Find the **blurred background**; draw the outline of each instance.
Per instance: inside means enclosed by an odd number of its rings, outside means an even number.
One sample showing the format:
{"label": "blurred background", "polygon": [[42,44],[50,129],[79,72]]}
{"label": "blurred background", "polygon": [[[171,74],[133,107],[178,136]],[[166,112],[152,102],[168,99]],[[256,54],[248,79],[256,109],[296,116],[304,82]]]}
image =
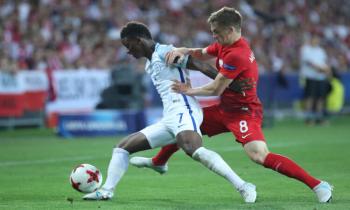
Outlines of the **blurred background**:
{"label": "blurred background", "polygon": [[[265,126],[272,126],[274,121],[292,117],[300,119],[301,123],[305,120],[303,88],[305,77],[302,72],[304,58],[303,47],[308,46],[312,37],[319,37],[318,47],[322,49],[326,55],[325,62],[333,74],[326,75],[330,85],[324,111],[327,121],[331,124],[333,117],[340,114],[349,114],[350,108],[350,2],[345,0],[322,1],[318,0],[297,0],[293,1],[277,0],[264,1],[244,0],[237,1],[219,0],[214,1],[202,0],[17,0],[0,0],[0,127],[7,129],[26,126],[58,128],[59,134],[67,137],[77,135],[105,135],[126,134],[142,128],[161,117],[161,101],[144,70],[145,60],[137,60],[127,55],[127,51],[121,45],[119,34],[122,26],[128,21],[137,20],[148,25],[155,40],[160,43],[191,47],[205,47],[213,41],[207,21],[208,15],[224,6],[236,7],[243,16],[242,33],[250,42],[259,66],[260,79],[257,90],[265,108]],[[197,86],[210,81],[204,76],[193,72],[191,76]],[[218,98],[199,98],[203,106],[217,102]]]}

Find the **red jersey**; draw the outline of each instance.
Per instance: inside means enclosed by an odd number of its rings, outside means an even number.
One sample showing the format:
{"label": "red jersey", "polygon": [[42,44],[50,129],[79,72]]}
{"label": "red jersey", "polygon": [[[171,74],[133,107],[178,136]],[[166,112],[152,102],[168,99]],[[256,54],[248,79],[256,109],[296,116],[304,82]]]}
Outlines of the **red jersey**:
{"label": "red jersey", "polygon": [[[224,46],[216,42],[212,44],[207,47],[207,54],[217,57],[216,62],[216,66],[220,73],[226,77],[230,79],[241,80],[249,78],[257,84],[258,80],[258,67],[255,58],[254,54],[250,48],[249,43],[242,37],[232,44],[227,46]],[[221,100],[219,106],[222,110],[230,112],[231,111],[236,111],[241,110],[245,111],[262,110],[262,106],[257,94],[256,86],[251,89],[245,90],[245,94],[235,92],[228,89],[225,89],[221,96]]]}

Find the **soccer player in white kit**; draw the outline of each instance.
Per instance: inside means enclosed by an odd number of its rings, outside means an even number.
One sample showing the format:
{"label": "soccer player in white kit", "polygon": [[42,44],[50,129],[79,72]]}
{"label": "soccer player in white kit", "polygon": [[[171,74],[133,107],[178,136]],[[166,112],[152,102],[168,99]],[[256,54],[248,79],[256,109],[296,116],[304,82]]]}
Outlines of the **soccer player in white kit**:
{"label": "soccer player in white kit", "polygon": [[112,157],[109,164],[106,181],[102,188],[92,193],[86,194],[82,199],[89,200],[107,200],[113,197],[115,188],[127,169],[129,161],[129,155],[136,152],[159,147],[175,143],[188,155],[205,166],[212,171],[228,180],[242,196],[245,202],[252,203],[256,201],[256,191],[254,185],[241,179],[218,154],[203,147],[202,143],[200,127],[203,117],[202,109],[194,97],[187,96],[183,94],[176,93],[171,90],[171,86],[174,80],[178,80],[185,83],[189,78],[188,70],[183,68],[187,61],[185,60],[176,66],[167,66],[165,62],[165,54],[174,48],[170,45],[162,45],[155,42],[152,37],[148,29],[144,24],[137,22],[130,22],[123,27],[121,34],[121,39],[123,44],[136,59],[146,57],[147,59],[145,70],[150,76],[162,100],[163,106],[163,117],[160,121],[126,137],[113,149]]}

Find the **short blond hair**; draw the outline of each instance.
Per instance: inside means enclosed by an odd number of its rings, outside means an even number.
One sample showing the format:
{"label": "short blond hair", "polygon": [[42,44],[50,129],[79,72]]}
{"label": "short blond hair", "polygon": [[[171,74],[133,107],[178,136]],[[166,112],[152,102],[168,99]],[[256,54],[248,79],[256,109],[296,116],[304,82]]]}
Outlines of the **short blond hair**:
{"label": "short blond hair", "polygon": [[236,9],[228,7],[224,7],[219,10],[211,14],[207,21],[211,24],[214,22],[215,22],[219,25],[225,27],[231,27],[233,26],[236,30],[240,31],[241,29],[242,21],[242,17],[240,13]]}

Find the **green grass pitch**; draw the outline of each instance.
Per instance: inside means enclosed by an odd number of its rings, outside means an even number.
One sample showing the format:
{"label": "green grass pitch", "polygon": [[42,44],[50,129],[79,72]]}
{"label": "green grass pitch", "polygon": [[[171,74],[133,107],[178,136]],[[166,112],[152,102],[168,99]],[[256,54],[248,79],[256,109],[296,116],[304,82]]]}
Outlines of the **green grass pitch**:
{"label": "green grass pitch", "polygon": [[[240,176],[257,185],[258,197],[257,204],[244,204],[239,194],[222,178],[211,172],[187,156],[182,152],[178,152],[170,161],[168,174],[162,175],[147,169],[139,169],[131,166],[117,187],[114,200],[97,202],[81,200],[82,194],[73,190],[69,183],[68,177],[73,167],[81,163],[90,163],[100,168],[105,179],[108,164],[113,146],[121,138],[95,138],[61,139],[55,136],[52,131],[43,129],[22,129],[10,131],[0,130],[0,209],[13,210],[66,209],[71,210],[84,209],[144,209],[148,210],[159,209],[264,209],[268,210],[279,209],[318,209],[350,209],[350,116],[334,118],[330,127],[307,127],[299,121],[276,122],[274,127],[265,129],[265,134],[270,150],[290,157],[315,176],[328,181],[335,187],[333,202],[329,204],[318,204],[314,193],[300,182],[280,175],[273,171],[262,167],[250,161],[245,154],[239,144],[235,142],[231,134],[225,134],[211,138],[204,137],[204,145],[218,152]],[[157,150],[138,153],[135,155],[150,156],[156,153]],[[72,203],[66,198],[73,198]]]}

